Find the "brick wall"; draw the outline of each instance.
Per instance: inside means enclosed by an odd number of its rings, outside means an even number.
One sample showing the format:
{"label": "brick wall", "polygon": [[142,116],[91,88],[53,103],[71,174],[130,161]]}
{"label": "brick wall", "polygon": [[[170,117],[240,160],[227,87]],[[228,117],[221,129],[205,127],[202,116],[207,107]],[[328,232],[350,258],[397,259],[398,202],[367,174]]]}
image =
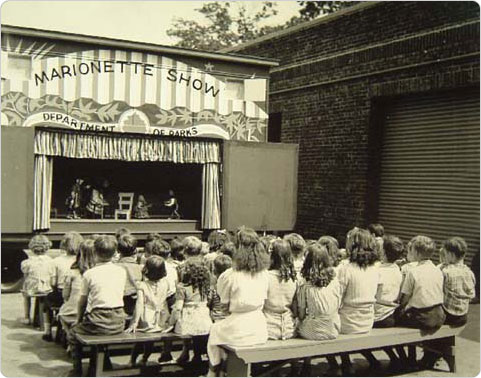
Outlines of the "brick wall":
{"label": "brick wall", "polygon": [[269,113],[282,112],[282,142],[299,143],[298,211],[297,230],[308,237],[316,238],[323,234],[328,233],[343,240],[346,231],[354,225],[364,226],[375,219],[376,211],[376,163],[378,142],[375,128],[378,102],[392,96],[455,89],[479,84],[479,6],[474,2],[397,2],[362,3],[341,15],[313,21],[288,33],[282,32],[271,38],[230,49],[238,53],[280,59],[280,66],[271,72]]}

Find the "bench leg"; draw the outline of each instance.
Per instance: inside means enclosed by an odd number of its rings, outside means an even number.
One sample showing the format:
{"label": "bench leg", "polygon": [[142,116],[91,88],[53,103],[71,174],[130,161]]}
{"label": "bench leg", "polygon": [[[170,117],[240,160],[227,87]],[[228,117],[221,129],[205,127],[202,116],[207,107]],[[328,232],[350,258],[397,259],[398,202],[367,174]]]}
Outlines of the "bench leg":
{"label": "bench leg", "polygon": [[94,376],[99,377],[103,376],[103,372],[105,353],[104,348],[101,346],[97,347],[95,347],[94,370]]}
{"label": "bench leg", "polygon": [[39,297],[37,298],[38,302],[38,307],[39,315],[38,313],[39,326],[41,331],[44,331],[45,327],[44,326],[44,318],[45,302],[43,297]]}
{"label": "bench leg", "polygon": [[424,348],[427,351],[433,352],[445,359],[448,365],[449,369],[451,373],[455,373],[456,371],[455,354],[456,350],[455,345],[455,336],[451,336],[449,337],[437,340],[434,342],[429,342],[425,343]]}
{"label": "bench leg", "polygon": [[250,377],[251,371],[251,366],[238,357],[236,354],[229,352],[226,363],[226,377]]}

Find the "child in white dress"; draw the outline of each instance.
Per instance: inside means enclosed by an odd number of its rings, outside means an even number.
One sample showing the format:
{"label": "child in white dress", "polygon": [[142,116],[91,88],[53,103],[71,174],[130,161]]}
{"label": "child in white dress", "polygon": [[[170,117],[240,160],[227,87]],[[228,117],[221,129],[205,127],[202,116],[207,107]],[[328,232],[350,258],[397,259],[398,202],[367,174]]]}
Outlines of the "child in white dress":
{"label": "child in white dress", "polygon": [[222,361],[227,357],[220,345],[246,346],[266,343],[268,336],[266,320],[262,310],[264,303],[267,298],[269,280],[267,270],[270,262],[268,255],[254,230],[247,228],[241,228],[236,234],[236,243],[237,249],[233,258],[233,268],[226,270],[219,278],[217,284],[217,290],[222,303],[229,305],[230,316],[212,325],[208,342],[209,370],[208,376],[215,376],[220,373]]}
{"label": "child in white dress", "polygon": [[41,294],[49,294],[52,290],[52,284],[55,278],[55,266],[53,261],[46,253],[52,245],[48,238],[44,235],[36,235],[29,241],[29,249],[35,254],[27,259],[22,261],[21,266],[21,270],[24,275],[24,281],[22,290],[24,301],[24,311],[25,317],[22,322],[25,324],[31,324],[30,314],[31,302],[31,297]]}
{"label": "child in white dress", "polygon": [[[166,279],[166,271],[164,259],[162,257],[153,255],[147,259],[143,269],[143,273],[146,279],[137,283],[137,299],[133,317],[129,326],[126,331],[127,333],[139,331],[148,332],[160,332],[164,330],[167,318],[167,310],[166,301],[168,289],[168,283]],[[147,343],[144,348],[144,352],[141,364],[145,366],[152,351],[153,343]],[[135,366],[138,355],[143,345],[136,344],[131,355],[131,365]]]}
{"label": "child in white dress", "polygon": [[306,242],[302,236],[296,233],[286,234],[283,239],[289,243],[293,255],[294,263],[294,267],[298,281],[301,277],[300,272],[302,268],[304,261],[304,256],[306,248]]}

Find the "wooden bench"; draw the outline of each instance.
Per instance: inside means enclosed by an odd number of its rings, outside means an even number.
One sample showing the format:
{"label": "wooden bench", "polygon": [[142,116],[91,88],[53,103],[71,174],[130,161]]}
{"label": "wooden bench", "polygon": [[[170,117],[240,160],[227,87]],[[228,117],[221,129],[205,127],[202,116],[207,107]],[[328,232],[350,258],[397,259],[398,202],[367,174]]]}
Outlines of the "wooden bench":
{"label": "wooden bench", "polygon": [[[155,343],[169,341],[173,342],[178,341],[190,340],[191,336],[183,336],[172,333],[146,333],[139,332],[135,333],[124,333],[116,335],[86,335],[76,334],[76,338],[82,345],[90,348],[91,365],[90,368],[94,376],[117,376],[140,375],[141,366],[131,367],[124,366],[116,369],[104,370],[104,361],[106,351],[116,347],[131,348],[136,344]],[[78,357],[82,359],[83,355]]]}
{"label": "wooden bench", "polygon": [[[422,344],[428,349],[438,352],[446,359],[451,372],[455,373],[455,338],[465,327],[454,328],[446,325],[432,334],[427,334],[417,329],[403,328],[395,328],[373,329],[368,334],[346,335],[341,335],[335,340],[318,341],[301,339],[279,340],[269,340],[266,344],[246,347],[222,346],[227,353],[226,370],[226,377],[248,377],[251,373],[251,364],[280,361],[280,366],[289,360],[310,357],[317,357],[340,354],[344,352],[351,353],[369,350],[374,350],[393,346]],[[435,339],[435,343],[429,343]]]}

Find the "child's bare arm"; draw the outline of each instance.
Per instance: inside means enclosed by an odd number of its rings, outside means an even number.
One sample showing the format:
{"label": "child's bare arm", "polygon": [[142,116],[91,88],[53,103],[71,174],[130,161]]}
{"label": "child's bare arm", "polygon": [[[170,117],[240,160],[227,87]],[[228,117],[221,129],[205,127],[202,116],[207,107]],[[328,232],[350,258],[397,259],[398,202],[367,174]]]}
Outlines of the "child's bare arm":
{"label": "child's bare arm", "polygon": [[405,311],[404,310],[407,304],[408,303],[411,296],[403,293],[401,293],[400,298],[400,305],[399,307],[401,311]]}
{"label": "child's bare arm", "polygon": [[87,295],[82,295],[79,297],[78,306],[77,319],[75,323],[77,324],[82,322],[83,318],[87,305]]}
{"label": "child's bare arm", "polygon": [[70,295],[71,291],[72,279],[71,277],[66,277],[64,281],[64,287],[62,291],[62,295],[64,300],[64,302],[69,300]]}
{"label": "child's bare arm", "polygon": [[144,305],[144,294],[142,290],[138,290],[137,292],[137,296],[136,305],[134,311],[133,317],[130,322],[129,326],[125,332],[129,333],[132,332],[136,332],[137,327],[141,317],[143,315]]}

